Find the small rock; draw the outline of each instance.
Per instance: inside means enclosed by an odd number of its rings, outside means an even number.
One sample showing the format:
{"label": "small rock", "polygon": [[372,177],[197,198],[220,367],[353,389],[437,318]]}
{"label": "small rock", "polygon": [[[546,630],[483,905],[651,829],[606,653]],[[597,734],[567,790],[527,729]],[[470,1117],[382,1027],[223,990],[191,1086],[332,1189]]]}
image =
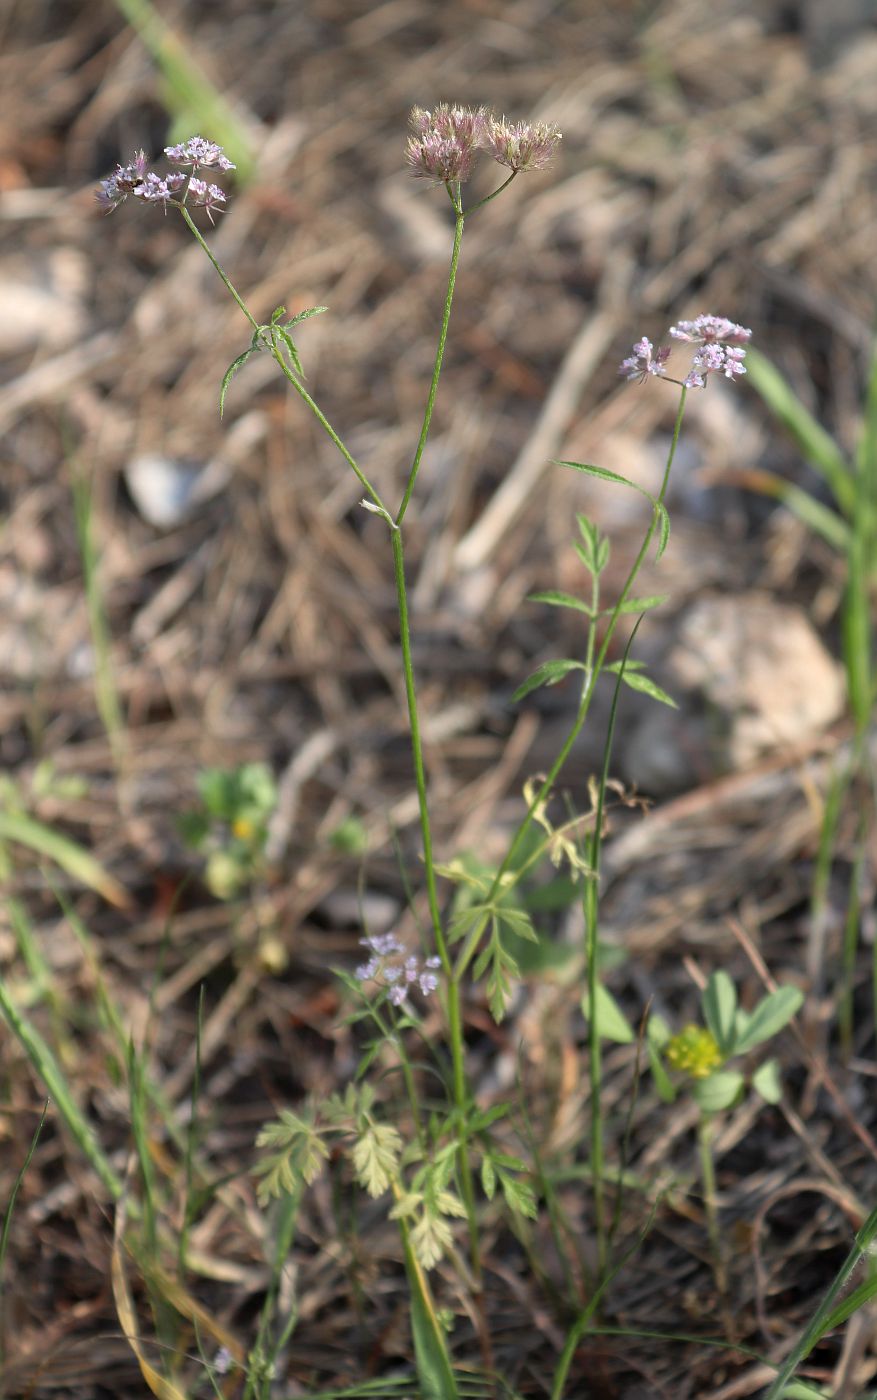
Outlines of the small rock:
{"label": "small rock", "polygon": [[669,659],[671,668],[682,684],[697,692],[727,723],[727,767],[743,768],[770,750],[802,742],[829,726],[842,712],[845,701],[844,672],[823,645],[805,614],[796,607],[776,602],[768,594],[754,593],[698,599],[682,618],[676,644]]}

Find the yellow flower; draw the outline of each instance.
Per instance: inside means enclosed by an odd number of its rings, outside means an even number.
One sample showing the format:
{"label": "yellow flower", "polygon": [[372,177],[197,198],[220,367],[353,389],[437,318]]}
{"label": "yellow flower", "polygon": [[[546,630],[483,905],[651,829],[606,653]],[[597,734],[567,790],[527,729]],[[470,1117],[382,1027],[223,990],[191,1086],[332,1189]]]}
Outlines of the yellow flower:
{"label": "yellow flower", "polygon": [[697,1079],[705,1078],[722,1064],[722,1055],[714,1036],[708,1029],[691,1023],[669,1041],[665,1048],[666,1059],[672,1068],[686,1073]]}

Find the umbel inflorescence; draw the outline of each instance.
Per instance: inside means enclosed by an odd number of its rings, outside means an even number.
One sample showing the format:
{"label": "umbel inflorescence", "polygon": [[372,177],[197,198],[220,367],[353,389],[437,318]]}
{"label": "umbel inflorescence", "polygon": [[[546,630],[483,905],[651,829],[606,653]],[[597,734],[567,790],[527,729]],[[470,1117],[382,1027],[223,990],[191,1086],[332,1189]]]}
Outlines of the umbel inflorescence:
{"label": "umbel inflorescence", "polygon": [[[726,318],[705,314],[690,321],[681,321],[669,329],[670,337],[695,347],[688,375],[681,382],[685,388],[704,388],[711,374],[720,373],[731,380],[747,372],[743,362],[746,353],[745,346],[751,338],[750,330]],[[619,366],[619,373],[629,380],[644,383],[649,376],[665,377],[672,346],[664,345],[655,350],[650,340],[643,336],[633,347],[633,353]]]}
{"label": "umbel inflorescence", "polygon": [[[410,115],[411,134],[406,151],[411,174],[456,187],[470,178],[479,150],[484,152],[510,171],[509,179],[522,172],[545,168],[555,153],[562,136],[555,124],[546,123],[510,122],[483,107],[469,108],[442,103],[431,111],[415,106]],[[220,186],[202,179],[198,171],[229,171],[235,168],[220,146],[197,135],[178,145],[166,147],[163,154],[175,169],[163,175],[149,168],[144,150],[135,153],[127,165],[119,165],[101,184],[96,198],[108,214],[131,197],[153,205],[178,207],[203,206],[210,217],[226,208],[227,196]]]}
{"label": "umbel inflorescence", "polygon": [[212,215],[225,207],[227,196],[220,186],[200,178],[198,170],[216,170],[224,172],[236,169],[221,147],[197,135],[183,143],[165,148],[165,155],[172,166],[181,167],[164,175],[149,169],[146,154],[140,149],[127,165],[118,165],[112,175],[102,181],[96,197],[106,213],[110,213],[130,197],[155,205],[181,207],[185,205],[205,207],[212,223]]}
{"label": "umbel inflorescence", "polygon": [[483,107],[466,108],[443,103],[431,111],[415,106],[410,115],[411,134],[407,148],[407,159],[412,174],[445,184],[463,183],[470,178],[478,152],[483,151],[514,174],[545,168],[555,153],[562,134],[553,123],[512,123]]}

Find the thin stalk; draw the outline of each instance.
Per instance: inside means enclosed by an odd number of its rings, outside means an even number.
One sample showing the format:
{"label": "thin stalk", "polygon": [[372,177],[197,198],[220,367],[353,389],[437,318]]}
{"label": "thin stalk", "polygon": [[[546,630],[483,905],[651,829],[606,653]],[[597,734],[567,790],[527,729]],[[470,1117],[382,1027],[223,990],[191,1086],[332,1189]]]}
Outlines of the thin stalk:
{"label": "thin stalk", "polygon": [[660,518],[660,510],[665,496],[682,426],[687,391],[683,385],[661,487],[650,523],[639,551],[608,621],[605,635],[585,684],[576,717],[564,743],[513,837],[510,847],[496,874],[493,884],[485,902],[494,898],[504,876],[511,866],[532,823],[534,814],[549,795],[586,721],[596,684],[613,638],[621,610],[630,593],[646,556]]}
{"label": "thin stalk", "polygon": [[729,1340],[733,1340],[733,1321],[728,1304],[728,1283],[718,1215],[716,1181],[712,1145],[712,1114],[701,1113],[698,1124],[698,1146],[703,1192],[703,1197],[714,1277],[720,1301],[726,1332]]}
{"label": "thin stalk", "polygon": [[[390,517],[379,494],[366,477],[348,449],[319,407],[298,380],[275,344],[267,339],[262,342],[271,352],[280,369],[317,420],[344,459],[352,469],[372,501],[385,516]],[[179,205],[180,211],[186,223],[199,245],[205,253],[230,295],[244,315],[256,335],[260,335],[264,328],[258,322],[226,274],[194,222],[185,206]]]}
{"label": "thin stalk", "polygon": [[[286,1195],[279,1204],[275,1228],[276,1243],[271,1261],[270,1281],[260,1315],[256,1340],[251,1350],[251,1359],[270,1365],[289,1338],[297,1320],[297,1310],[294,1306],[277,1338],[272,1338],[284,1267],[293,1243],[301,1199],[301,1186],[292,1194]],[[248,1368],[247,1379],[243,1400],[255,1400],[257,1386],[261,1387],[260,1364]]]}
{"label": "thin stalk", "polygon": [[[592,875],[585,878],[583,902],[588,1009],[589,1072],[590,1090],[590,1155],[597,1242],[598,1278],[604,1277],[607,1261],[607,1236],[605,1220],[603,1112],[602,1107],[602,1049],[597,1018],[599,878],[600,833],[611,736],[609,732],[604,750],[603,780],[600,784],[594,830],[585,847]],[[599,574],[595,568],[592,577],[591,617],[589,624],[586,651],[587,675],[593,676],[597,619],[599,615]]]}
{"label": "thin stalk", "polygon": [[869,1216],[855,1238],[854,1244],[822,1302],[799,1341],[789,1354],[766,1394],[763,1400],[779,1400],[798,1366],[806,1357],[824,1334],[836,1300],[844,1289],[862,1257],[867,1254],[877,1236],[877,1208]]}
{"label": "thin stalk", "polygon": [[411,1064],[405,1049],[401,1034],[396,1027],[384,1021],[377,1006],[367,1002],[369,1012],[385,1043],[392,1045],[396,1048],[419,1145],[425,1149],[426,1141],[418,1097]]}
{"label": "thin stalk", "polygon": [[516,176],[519,171],[513,170],[506,180],[491,193],[464,211],[465,216],[469,216],[476,212],[496,198],[509,186]]}
{"label": "thin stalk", "polygon": [[594,828],[586,847],[590,869],[583,895],[588,1008],[589,1066],[591,1095],[590,1162],[592,1170],[599,1274],[604,1274],[608,1259],[608,1235],[605,1216],[604,1169],[604,1121],[602,1107],[602,1045],[597,1013],[597,999],[599,984],[598,953],[599,906],[599,885],[604,808],[620,693],[625,667],[642,618],[640,614],[627,643],[615,685],[603,753],[603,758],[594,816]]}
{"label": "thin stalk", "polygon": [[120,771],[125,755],[125,720],[113,669],[111,633],[101,586],[98,550],[94,538],[92,484],[78,469],[73,474],[72,488],[74,511],[88,616],[95,658],[94,679],[95,696],[101,720],[107,735],[115,768]]}
{"label": "thin stalk", "polygon": [[[440,1321],[427,1274],[418,1260],[411,1241],[411,1233],[404,1217],[399,1217],[396,1222],[402,1241],[405,1267],[411,1294],[411,1321],[417,1371],[425,1393],[442,1400],[458,1400],[459,1393],[448,1348],[446,1336]],[[393,1182],[392,1190],[397,1202],[402,1198],[404,1189],[400,1182]]]}
{"label": "thin stalk", "polygon": [[53,1052],[35,1027],[18,1008],[9,994],[4,982],[0,978],[0,1013],[19,1041],[78,1145],[89,1161],[113,1201],[120,1201],[124,1191],[123,1183],[100,1146],[93,1129],[79,1108]]}
{"label": "thin stalk", "polygon": [[866,822],[861,818],[857,838],[857,850],[850,878],[848,901],[843,933],[842,950],[841,994],[838,1011],[839,1035],[844,1063],[848,1064],[853,1052],[855,967],[858,948],[861,913],[861,888],[867,839]]}
{"label": "thin stalk", "polygon": [[589,1301],[568,1331],[565,1344],[554,1375],[550,1396],[550,1400],[562,1400],[570,1368],[580,1341],[591,1328],[591,1322],[599,1307],[604,1294],[614,1279],[641,1247],[649,1232],[660,1202],[660,1197],[653,1204],[647,1221],[637,1240],[627,1249],[615,1268],[608,1272],[598,1285]]}
{"label": "thin stalk", "polygon": [[369,481],[342,440],[317,404],[297,378],[276,345],[272,345],[271,352],[281,371],[314,416],[341,455],[350,467],[380,513],[389,520],[389,513],[379,494]]}
{"label": "thin stalk", "polygon": [[49,1099],[43,1106],[42,1112],[27,1152],[13,1184],[6,1207],[0,1232],[0,1397],[5,1394],[2,1379],[2,1369],[5,1355],[6,1323],[4,1291],[5,1280],[4,1269],[12,1220],[18,1195],[23,1181],[37,1148],[38,1142],[49,1110]]}
{"label": "thin stalk", "polygon": [[452,970],[447,944],[443,932],[438,900],[432,843],[431,825],[427,801],[426,784],[411,646],[402,534],[400,528],[392,528],[391,533],[400,633],[400,641],[413,761],[423,848],[429,913],[435,939],[436,949],[446,975],[450,978]]}
{"label": "thin stalk", "polygon": [[411,648],[402,534],[401,528],[394,527],[391,531],[400,631],[400,639],[415,779],[417,791],[429,913],[437,952],[447,979],[447,1008],[449,1039],[451,1048],[453,1097],[458,1117],[458,1141],[457,1162],[462,1194],[469,1226],[471,1262],[474,1276],[479,1287],[482,1274],[474,1187],[468,1153],[468,1089],[465,1072],[465,1054],[459,981],[454,974],[447,943],[443,931],[436,884],[432,839]]}
{"label": "thin stalk", "polygon": [[429,432],[441,372],[454,293],[457,268],[459,259],[465,216],[461,206],[458,191],[455,198],[449,189],[455,211],[455,227],[446,294],[434,364],[421,430],[402,500],[395,518],[396,526],[401,526],[410,502]]}
{"label": "thin stalk", "polygon": [[185,206],[181,204],[178,206],[185,222],[198,243],[207,256],[230,295],[246,318],[255,332],[260,330],[259,324],[225,273]]}

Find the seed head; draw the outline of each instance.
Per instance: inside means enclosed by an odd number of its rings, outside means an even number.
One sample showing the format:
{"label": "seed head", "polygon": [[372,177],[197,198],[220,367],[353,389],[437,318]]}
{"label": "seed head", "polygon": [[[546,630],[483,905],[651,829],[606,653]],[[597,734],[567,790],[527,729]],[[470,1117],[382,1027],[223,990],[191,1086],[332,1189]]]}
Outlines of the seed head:
{"label": "seed head", "polygon": [[412,111],[409,120],[413,135],[409,137],[406,154],[410,170],[417,177],[424,177],[439,183],[462,183],[469,179],[486,121],[484,108],[471,109],[443,103],[431,111],[416,106]]}
{"label": "seed head", "polygon": [[505,118],[490,116],[484,124],[480,145],[496,160],[516,173],[541,169],[548,165],[554,156],[562,136],[557,126],[551,123],[508,122]]}

